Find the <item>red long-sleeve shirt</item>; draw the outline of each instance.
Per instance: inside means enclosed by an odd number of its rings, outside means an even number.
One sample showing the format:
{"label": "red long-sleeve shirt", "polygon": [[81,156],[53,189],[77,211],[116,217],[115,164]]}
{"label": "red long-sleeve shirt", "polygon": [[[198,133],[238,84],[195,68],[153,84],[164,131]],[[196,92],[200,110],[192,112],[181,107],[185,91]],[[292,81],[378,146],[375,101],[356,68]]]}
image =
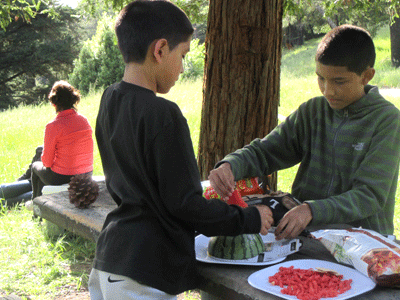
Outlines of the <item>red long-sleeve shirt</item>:
{"label": "red long-sleeve shirt", "polygon": [[51,170],[59,174],[66,175],[73,175],[85,173],[93,171],[93,146],[92,129],[86,117],[77,113],[74,109],[70,109],[59,112],[55,119],[47,124],[45,129],[44,146],[42,156],[42,161],[45,167],[51,168]]}

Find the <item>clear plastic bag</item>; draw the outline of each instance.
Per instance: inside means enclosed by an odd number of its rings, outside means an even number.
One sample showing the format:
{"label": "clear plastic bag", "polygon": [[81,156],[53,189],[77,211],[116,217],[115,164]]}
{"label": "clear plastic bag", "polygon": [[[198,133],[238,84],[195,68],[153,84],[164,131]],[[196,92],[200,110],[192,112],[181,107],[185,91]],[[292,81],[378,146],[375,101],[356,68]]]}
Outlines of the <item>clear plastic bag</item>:
{"label": "clear plastic bag", "polygon": [[318,240],[328,249],[338,262],[350,265],[376,282],[377,285],[391,287],[400,287],[400,245],[388,238],[374,231],[360,228],[352,228],[350,229],[344,229],[320,230],[312,232],[313,237]]}

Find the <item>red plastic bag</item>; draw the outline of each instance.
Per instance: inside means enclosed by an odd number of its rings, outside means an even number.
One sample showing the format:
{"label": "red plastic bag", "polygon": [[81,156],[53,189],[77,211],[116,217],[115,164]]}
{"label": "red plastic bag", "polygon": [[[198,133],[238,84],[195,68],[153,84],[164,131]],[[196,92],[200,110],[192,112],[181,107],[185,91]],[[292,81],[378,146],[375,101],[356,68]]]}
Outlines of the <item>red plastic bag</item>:
{"label": "red plastic bag", "polygon": [[232,194],[230,198],[228,199],[227,203],[230,205],[237,205],[244,208],[247,207],[248,207],[248,205],[243,199],[239,193],[238,190],[235,190]]}

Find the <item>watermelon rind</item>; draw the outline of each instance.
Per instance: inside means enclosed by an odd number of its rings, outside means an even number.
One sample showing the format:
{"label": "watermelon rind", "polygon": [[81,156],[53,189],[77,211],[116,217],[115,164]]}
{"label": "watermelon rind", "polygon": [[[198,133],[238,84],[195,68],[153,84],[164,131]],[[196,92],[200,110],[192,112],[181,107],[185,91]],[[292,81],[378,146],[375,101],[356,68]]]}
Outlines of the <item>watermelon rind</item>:
{"label": "watermelon rind", "polygon": [[265,247],[262,239],[259,234],[244,234],[236,236],[219,236],[211,237],[208,244],[208,255],[214,257],[231,260],[240,260],[252,258],[257,256],[265,251]]}

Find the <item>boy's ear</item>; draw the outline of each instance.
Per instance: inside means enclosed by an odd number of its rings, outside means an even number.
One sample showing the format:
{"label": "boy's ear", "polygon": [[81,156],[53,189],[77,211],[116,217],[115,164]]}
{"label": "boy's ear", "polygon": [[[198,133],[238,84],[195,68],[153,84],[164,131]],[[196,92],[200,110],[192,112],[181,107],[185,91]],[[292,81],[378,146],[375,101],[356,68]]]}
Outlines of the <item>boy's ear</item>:
{"label": "boy's ear", "polygon": [[362,81],[363,85],[369,84],[370,79],[371,81],[375,74],[375,70],[374,68],[370,68],[365,71],[364,70]]}
{"label": "boy's ear", "polygon": [[160,39],[156,41],[155,40],[154,47],[152,50],[152,54],[156,62],[160,63],[163,57],[164,57],[168,48],[169,51],[168,42],[166,39]]}

